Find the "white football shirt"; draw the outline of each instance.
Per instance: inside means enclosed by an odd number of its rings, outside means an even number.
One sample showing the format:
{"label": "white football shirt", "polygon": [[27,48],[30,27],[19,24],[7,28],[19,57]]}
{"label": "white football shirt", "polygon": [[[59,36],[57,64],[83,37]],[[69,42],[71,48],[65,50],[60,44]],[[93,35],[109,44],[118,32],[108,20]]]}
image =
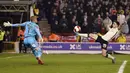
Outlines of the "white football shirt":
{"label": "white football shirt", "polygon": [[105,39],[103,40],[108,41],[112,39],[118,32],[118,28],[110,28],[108,32],[104,35],[103,34],[102,39]]}

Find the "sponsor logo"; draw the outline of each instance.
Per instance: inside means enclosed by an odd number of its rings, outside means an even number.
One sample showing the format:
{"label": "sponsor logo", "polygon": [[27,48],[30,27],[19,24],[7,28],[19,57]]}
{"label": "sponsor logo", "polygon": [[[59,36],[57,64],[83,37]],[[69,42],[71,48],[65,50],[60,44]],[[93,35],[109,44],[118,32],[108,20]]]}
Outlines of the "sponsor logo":
{"label": "sponsor logo", "polygon": [[70,44],[70,50],[77,50],[75,49],[80,50],[81,48],[81,44]]}
{"label": "sponsor logo", "polygon": [[130,45],[124,44],[122,45],[120,45],[120,50],[130,50]]}
{"label": "sponsor logo", "polygon": [[101,49],[101,46],[99,45],[97,46],[91,45],[90,44],[89,49]]}
{"label": "sponsor logo", "polygon": [[[87,48],[92,49],[101,49],[101,46],[99,45],[91,45]],[[103,46],[108,48],[106,49],[112,49],[112,46],[108,46],[108,47],[105,45]]]}
{"label": "sponsor logo", "polygon": [[61,49],[62,47],[62,45],[57,46],[55,45],[45,45],[47,46],[42,46],[42,48],[46,48],[47,50],[47,48],[56,49]]}

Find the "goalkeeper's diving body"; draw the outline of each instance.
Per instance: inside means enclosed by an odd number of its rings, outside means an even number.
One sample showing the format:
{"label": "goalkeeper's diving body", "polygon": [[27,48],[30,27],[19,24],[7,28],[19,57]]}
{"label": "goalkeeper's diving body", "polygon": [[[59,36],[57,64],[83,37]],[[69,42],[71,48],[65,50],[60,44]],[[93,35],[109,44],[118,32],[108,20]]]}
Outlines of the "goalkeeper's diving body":
{"label": "goalkeeper's diving body", "polygon": [[107,53],[107,51],[108,41],[115,37],[118,33],[119,31],[118,26],[119,28],[119,22],[115,21],[114,23],[113,21],[112,28],[109,26],[108,25],[109,30],[105,35],[101,36],[100,36],[96,34],[92,34],[94,33],[87,34],[75,32],[76,34],[76,35],[84,37],[90,37],[94,39],[95,39],[95,41],[100,43],[101,44],[102,54],[103,56],[112,60],[112,63],[115,63],[115,57],[114,57],[111,55]]}
{"label": "goalkeeper's diving body", "polygon": [[17,27],[18,26],[24,26],[25,28],[24,39],[25,37],[24,41],[25,47],[31,48],[33,53],[36,58],[38,62],[38,64],[42,64],[40,65],[44,64],[42,60],[41,59],[42,53],[41,48],[40,48],[36,39],[35,36],[39,36],[38,37],[39,42],[43,42],[43,40],[39,30],[39,26],[35,23],[37,23],[37,17],[36,16],[32,16],[30,19],[30,21],[25,22],[21,24],[12,24],[8,22],[4,22],[4,26],[6,27],[7,26]]}

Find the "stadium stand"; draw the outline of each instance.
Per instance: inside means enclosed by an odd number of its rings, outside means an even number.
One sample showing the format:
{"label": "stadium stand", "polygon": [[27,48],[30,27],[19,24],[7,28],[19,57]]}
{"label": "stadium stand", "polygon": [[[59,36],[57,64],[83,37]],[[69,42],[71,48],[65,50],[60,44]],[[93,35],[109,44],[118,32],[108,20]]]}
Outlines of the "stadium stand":
{"label": "stadium stand", "polygon": [[[57,32],[57,34],[60,33],[73,33],[73,27],[77,25],[79,25],[80,26],[82,30],[81,32],[88,32],[86,33],[94,32],[104,34],[107,32],[106,26],[113,21],[118,20],[123,20],[118,17],[124,15],[126,19],[122,22],[126,21],[128,23],[126,24],[128,27],[123,28],[123,31],[128,31],[130,27],[130,2],[127,0],[104,0],[106,1],[100,0],[39,0],[38,2],[37,0],[36,6],[40,11],[38,12],[40,12],[38,16],[39,16],[41,21],[43,19],[47,19],[48,23],[51,28],[51,32]],[[62,22],[61,22],[62,16],[65,16],[65,20],[62,20]],[[62,27],[63,24],[66,25],[66,28]],[[52,29],[54,28],[60,28],[58,29]],[[66,31],[61,31],[64,29]],[[127,33],[128,35],[130,32],[130,31]]]}
{"label": "stadium stand", "polygon": [[[103,34],[107,32],[106,25],[107,27],[107,24],[112,22],[113,21],[118,19],[119,17],[117,16],[121,14],[122,12],[125,17],[127,22],[127,24],[129,28],[124,28],[123,27],[123,31],[125,31],[124,29],[128,29],[126,30],[128,31],[130,27],[130,2],[127,0],[104,0],[106,1],[100,0],[21,0],[17,1],[11,0],[1,0],[1,1],[0,4],[5,4],[1,2],[14,3],[21,5],[20,4],[22,3],[29,4],[27,3],[32,4],[34,1],[34,12],[38,10],[36,9],[39,9],[39,13],[35,15],[39,16],[39,25],[42,32],[47,32],[43,34],[47,35],[48,37],[51,32],[55,32],[58,34],[69,33],[73,33],[73,27],[77,25],[79,25],[80,26],[82,30],[81,32],[88,32],[86,33],[94,32]],[[65,19],[62,19],[62,16],[65,16]],[[29,20],[29,16],[28,18],[26,17],[27,19],[25,20]],[[66,25],[66,27],[65,28],[62,26]],[[127,33],[128,35],[130,32],[130,31]],[[1,12],[3,10],[1,9],[0,9]],[[22,11],[20,12],[24,12],[24,11],[20,10]],[[11,10],[7,10],[10,11],[11,13]],[[26,13],[27,10],[25,10]],[[65,29],[64,30],[64,31],[61,30]],[[24,9],[23,7],[22,9]],[[24,20],[23,21],[24,23]]]}

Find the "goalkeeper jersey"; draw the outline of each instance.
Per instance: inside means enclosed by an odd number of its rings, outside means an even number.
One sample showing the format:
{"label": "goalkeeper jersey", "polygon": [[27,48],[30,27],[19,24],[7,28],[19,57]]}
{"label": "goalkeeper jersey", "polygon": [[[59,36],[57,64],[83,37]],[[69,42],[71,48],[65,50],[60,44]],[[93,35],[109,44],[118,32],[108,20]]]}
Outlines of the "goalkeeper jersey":
{"label": "goalkeeper jersey", "polygon": [[15,26],[13,27],[18,26],[24,26],[25,28],[24,36],[25,38],[28,37],[32,37],[39,36],[37,37],[42,38],[41,33],[40,35],[39,26],[35,23],[30,21],[26,21],[28,22],[25,22],[21,24],[14,24],[11,26]]}

